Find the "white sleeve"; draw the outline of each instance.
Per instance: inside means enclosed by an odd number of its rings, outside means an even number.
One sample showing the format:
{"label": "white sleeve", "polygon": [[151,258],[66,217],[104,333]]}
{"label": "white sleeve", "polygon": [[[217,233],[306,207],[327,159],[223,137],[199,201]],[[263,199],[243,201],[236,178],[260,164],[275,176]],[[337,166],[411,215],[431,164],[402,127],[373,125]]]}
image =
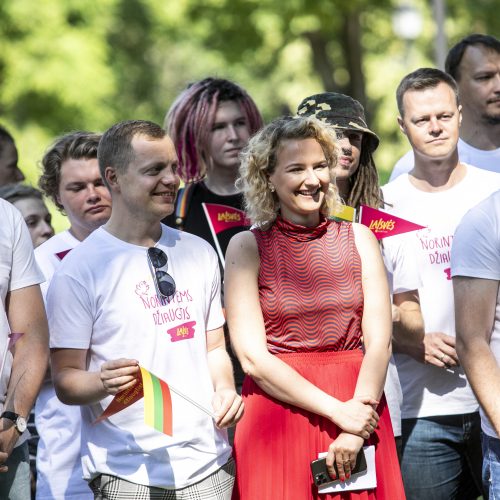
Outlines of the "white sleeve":
{"label": "white sleeve", "polygon": [[11,276],[9,288],[10,291],[41,283],[44,281],[43,275],[37,265],[34,256],[33,244],[27,227],[20,213],[16,210],[13,214],[13,226],[12,257]]}
{"label": "white sleeve", "polygon": [[399,236],[394,236],[384,239],[383,247],[384,259],[389,272],[392,272],[392,293],[396,294],[419,289],[422,284],[420,275],[418,271],[417,263],[414,248],[408,240],[407,234]]}
{"label": "white sleeve", "polygon": [[484,210],[482,206],[472,209],[466,214],[457,228],[454,236],[451,253],[451,276],[462,276],[500,280],[500,230],[498,222],[498,214]]}
{"label": "white sleeve", "polygon": [[94,320],[93,307],[87,288],[70,276],[58,270],[53,277],[47,293],[47,314],[49,322],[50,348],[65,348],[88,349],[90,345]]}

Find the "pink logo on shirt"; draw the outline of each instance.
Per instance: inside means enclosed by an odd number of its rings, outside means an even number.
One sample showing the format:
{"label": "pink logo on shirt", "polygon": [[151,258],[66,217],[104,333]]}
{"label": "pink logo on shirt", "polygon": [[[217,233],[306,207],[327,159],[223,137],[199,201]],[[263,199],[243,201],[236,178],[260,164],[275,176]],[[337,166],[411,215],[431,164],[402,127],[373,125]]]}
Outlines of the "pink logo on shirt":
{"label": "pink logo on shirt", "polygon": [[194,327],[197,321],[190,321],[177,326],[173,328],[167,330],[167,332],[171,337],[171,342],[176,342],[182,340],[190,339],[194,337],[195,330]]}
{"label": "pink logo on shirt", "polygon": [[145,282],[147,281],[140,281],[136,286],[135,293],[140,296],[143,295],[147,295],[147,294],[149,290],[149,285]]}

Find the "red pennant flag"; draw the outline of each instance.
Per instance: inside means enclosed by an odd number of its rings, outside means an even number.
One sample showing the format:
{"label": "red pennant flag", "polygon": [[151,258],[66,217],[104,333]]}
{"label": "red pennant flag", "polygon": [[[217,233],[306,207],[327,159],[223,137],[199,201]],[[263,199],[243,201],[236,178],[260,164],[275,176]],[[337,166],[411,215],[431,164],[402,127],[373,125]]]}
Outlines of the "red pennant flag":
{"label": "red pennant flag", "polygon": [[202,203],[203,208],[208,222],[218,255],[223,266],[225,265],[225,260],[218,239],[216,235],[227,229],[238,227],[251,227],[251,222],[246,217],[244,212],[233,207],[218,204]]}
{"label": "red pennant flag", "polygon": [[96,419],[94,423],[97,423],[117,413],[130,406],[142,398],[144,394],[142,379],[140,373],[136,384],[130,388],[116,394],[114,398],[104,412]]}
{"label": "red pennant flag", "polygon": [[391,236],[417,230],[424,229],[425,227],[406,220],[395,216],[381,210],[375,209],[361,204],[359,222],[369,228],[375,235],[378,240]]}
{"label": "red pennant flag", "polygon": [[251,222],[246,217],[244,212],[233,207],[217,204],[203,203],[204,209],[215,234],[217,234],[227,229],[235,227],[250,226]]}

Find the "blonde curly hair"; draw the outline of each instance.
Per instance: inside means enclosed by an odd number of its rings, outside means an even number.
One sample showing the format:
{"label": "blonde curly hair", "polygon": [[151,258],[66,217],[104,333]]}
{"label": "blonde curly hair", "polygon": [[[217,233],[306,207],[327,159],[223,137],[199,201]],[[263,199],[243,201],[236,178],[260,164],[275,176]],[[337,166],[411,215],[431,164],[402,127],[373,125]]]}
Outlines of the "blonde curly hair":
{"label": "blonde curly hair", "polygon": [[316,140],[322,148],[330,171],[330,186],[320,209],[322,214],[328,217],[337,210],[342,203],[339,196],[335,181],[334,169],[337,163],[338,153],[338,143],[335,129],[313,117],[294,117],[289,116],[275,119],[251,138],[247,146],[241,154],[240,176],[236,182],[237,186],[243,194],[246,214],[253,224],[261,226],[272,223],[276,218],[280,207],[277,195],[270,190],[269,177],[275,170],[281,145],[285,140],[302,140],[312,138]]}

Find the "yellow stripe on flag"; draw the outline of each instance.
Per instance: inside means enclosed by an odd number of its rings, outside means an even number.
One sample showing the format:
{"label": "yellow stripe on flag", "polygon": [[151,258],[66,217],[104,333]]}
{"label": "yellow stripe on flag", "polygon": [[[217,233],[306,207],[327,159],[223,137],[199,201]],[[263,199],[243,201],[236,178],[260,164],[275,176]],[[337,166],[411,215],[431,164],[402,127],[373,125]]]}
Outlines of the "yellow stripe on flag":
{"label": "yellow stripe on flag", "polygon": [[150,372],[140,367],[142,377],[144,394],[144,419],[146,424],[154,428],[154,393],[153,384]]}
{"label": "yellow stripe on flag", "polygon": [[344,220],[349,222],[353,222],[355,221],[356,211],[354,208],[347,205],[342,205],[336,209],[331,215],[332,218],[339,220]]}

